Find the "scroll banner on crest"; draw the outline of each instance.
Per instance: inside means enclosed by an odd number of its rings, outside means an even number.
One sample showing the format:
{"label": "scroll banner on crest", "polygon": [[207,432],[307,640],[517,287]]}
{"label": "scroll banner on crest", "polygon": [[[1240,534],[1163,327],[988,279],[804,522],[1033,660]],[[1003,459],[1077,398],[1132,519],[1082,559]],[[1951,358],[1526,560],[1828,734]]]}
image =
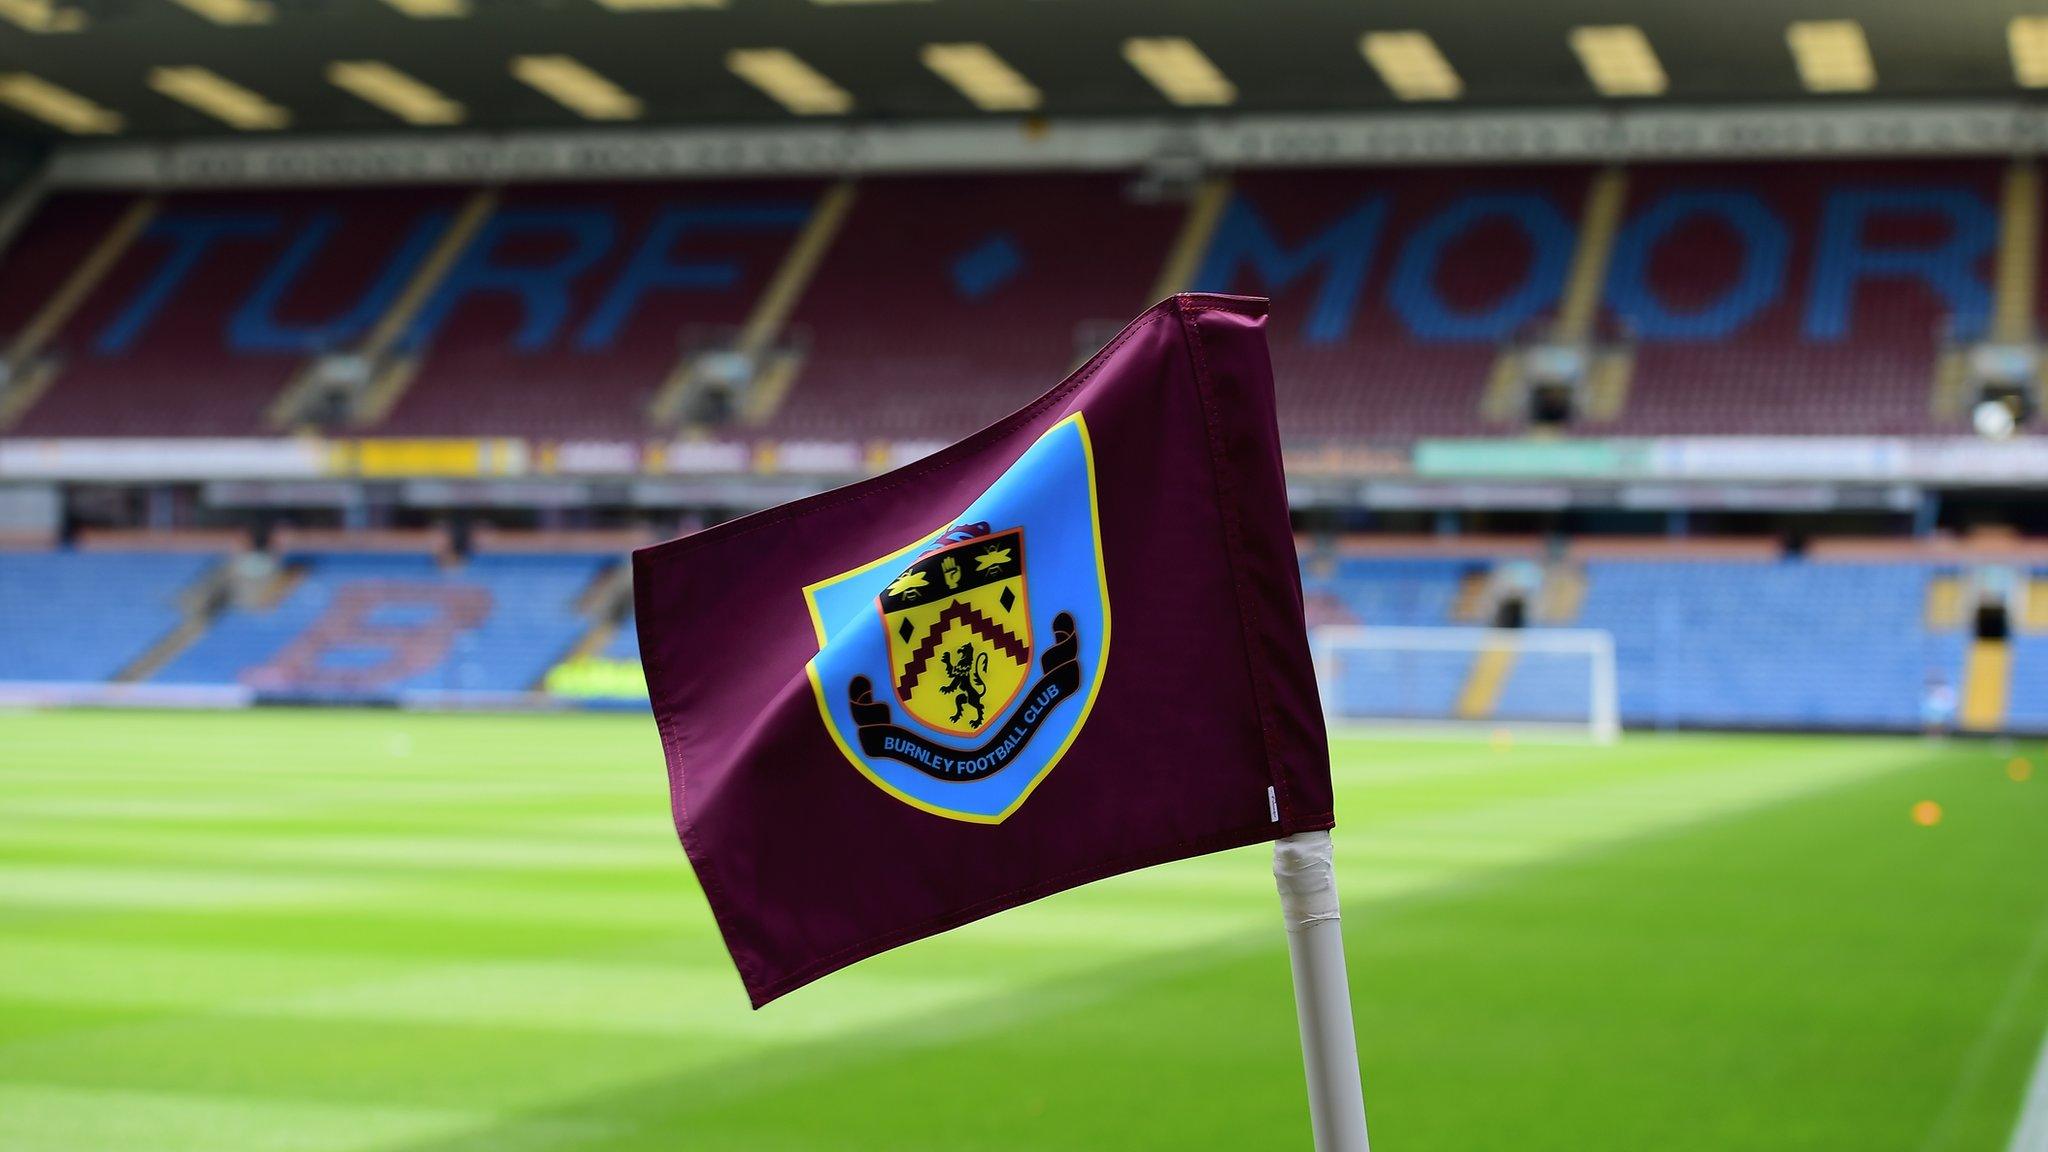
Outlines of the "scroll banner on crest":
{"label": "scroll banner on crest", "polygon": [[1331,785],[1286,500],[1261,300],[1191,293],[1155,305],[1060,385],[998,424],[892,472],[636,552],[634,582],[642,658],[668,764],[674,821],[752,1002],[758,1006],[861,958],[1061,890],[1149,865],[1332,826]]}

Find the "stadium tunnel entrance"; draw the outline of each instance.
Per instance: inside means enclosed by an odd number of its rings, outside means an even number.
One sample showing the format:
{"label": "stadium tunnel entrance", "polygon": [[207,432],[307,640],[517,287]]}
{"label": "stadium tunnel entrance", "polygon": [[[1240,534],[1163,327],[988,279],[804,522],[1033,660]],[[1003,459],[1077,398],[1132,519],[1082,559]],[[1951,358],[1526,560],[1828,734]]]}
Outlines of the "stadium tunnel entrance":
{"label": "stadium tunnel entrance", "polygon": [[1518,590],[1505,593],[1496,603],[1493,613],[1492,627],[1504,629],[1520,629],[1526,626],[1528,612],[1525,598],[1522,592]]}
{"label": "stadium tunnel entrance", "polygon": [[1977,640],[2006,641],[2011,635],[2008,605],[2004,596],[1989,596],[1980,600],[1974,613],[1973,634]]}

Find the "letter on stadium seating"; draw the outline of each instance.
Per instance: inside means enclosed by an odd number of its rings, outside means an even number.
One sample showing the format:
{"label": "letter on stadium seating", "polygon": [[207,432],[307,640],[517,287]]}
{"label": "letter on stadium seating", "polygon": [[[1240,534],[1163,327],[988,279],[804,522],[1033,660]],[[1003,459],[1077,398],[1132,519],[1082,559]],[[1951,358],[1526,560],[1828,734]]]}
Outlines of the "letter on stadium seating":
{"label": "letter on stadium seating", "polygon": [[268,214],[234,215],[209,214],[189,216],[166,216],[158,218],[145,233],[147,239],[169,242],[170,251],[151,278],[95,340],[95,350],[102,355],[117,355],[127,351],[142,334],[192,271],[199,265],[216,242],[226,239],[270,236],[279,226],[276,216]]}
{"label": "letter on stadium seating", "polygon": [[[1385,197],[1365,197],[1346,214],[1291,250],[1282,246],[1257,208],[1241,196],[1233,198],[1217,228],[1195,282],[1202,291],[1246,290],[1275,297],[1312,268],[1323,267],[1321,284],[1309,309],[1301,340],[1308,345],[1342,341],[1349,333],[1387,212]],[[1240,283],[1241,267],[1248,263],[1254,276]]]}
{"label": "letter on stadium seating", "polygon": [[[1642,340],[1724,340],[1781,296],[1791,244],[1786,226],[1752,193],[1736,191],[1684,190],[1668,193],[1624,226],[1616,238],[1606,295],[1615,312],[1627,320],[1631,332]],[[1719,220],[1734,234],[1739,252],[1739,269],[1734,279],[1715,299],[1681,311],[1668,305],[1651,280],[1650,265],[1660,245],[1683,225],[1703,219]]]}
{"label": "letter on stadium seating", "polygon": [[[1952,316],[1956,336],[1967,338],[1981,332],[1990,313],[1991,295],[1975,267],[1996,245],[1998,224],[1993,208],[1981,198],[1960,188],[1844,188],[1831,193],[1824,208],[1802,333],[1807,340],[1836,341],[1848,336],[1855,291],[1864,279],[1917,279],[1942,298]],[[1933,245],[1867,247],[1865,232],[1872,219],[1915,217],[1942,217],[1949,223],[1949,238]]]}
{"label": "letter on stadium seating", "polygon": [[449,213],[439,210],[421,215],[400,246],[394,250],[376,279],[351,306],[318,323],[288,323],[277,318],[279,306],[322,252],[341,222],[335,212],[319,212],[309,221],[230,320],[227,337],[230,347],[242,353],[283,353],[310,355],[341,349],[369,330],[398,295],[449,223]]}
{"label": "letter on stadium seating", "polygon": [[[525,316],[513,343],[520,352],[538,352],[552,342],[571,311],[571,283],[605,256],[613,246],[616,228],[611,212],[595,209],[503,209],[493,216],[450,273],[405,339],[408,347],[425,345],[468,296],[488,291],[513,295],[519,299]],[[569,250],[545,262],[510,265],[495,263],[495,254],[509,239],[537,237],[565,237]]]}
{"label": "letter on stadium seating", "polygon": [[[1390,290],[1392,305],[1419,339],[1439,341],[1492,341],[1507,338],[1556,302],[1569,267],[1574,241],[1574,229],[1548,198],[1528,192],[1463,196],[1417,228],[1397,259]],[[1534,250],[1520,283],[1490,305],[1475,311],[1459,311],[1439,292],[1438,281],[1445,254],[1452,244],[1480,223],[1493,219],[1509,220],[1525,234]]]}
{"label": "letter on stadium seating", "polygon": [[656,289],[715,291],[732,289],[741,279],[741,267],[732,260],[670,260],[678,240],[692,233],[723,233],[772,230],[792,231],[801,226],[809,214],[805,204],[774,204],[709,206],[666,209],[655,219],[642,242],[576,338],[576,348],[585,351],[602,351],[610,348],[646,293]]}

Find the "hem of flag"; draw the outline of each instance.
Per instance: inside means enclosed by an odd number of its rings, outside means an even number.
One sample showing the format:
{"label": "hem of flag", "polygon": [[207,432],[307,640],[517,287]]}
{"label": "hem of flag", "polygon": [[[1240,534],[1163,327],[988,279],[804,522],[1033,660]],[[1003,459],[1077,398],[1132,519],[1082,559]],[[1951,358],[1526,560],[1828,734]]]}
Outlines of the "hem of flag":
{"label": "hem of flag", "polygon": [[[1123,874],[1185,859],[1267,842],[1297,833],[1332,829],[1334,814],[1324,813],[1292,819],[1280,828],[1266,821],[1108,861],[1054,877],[986,901],[871,938],[820,958],[773,981],[757,982],[746,963],[735,958],[735,965],[755,1010],[830,973],[895,948],[1058,893]],[[686,827],[681,836],[683,846],[696,869],[715,917],[724,932],[724,922],[719,910],[724,898],[708,859],[701,857],[692,846],[692,835]]]}
{"label": "hem of flag", "polygon": [[[1297,823],[1287,744],[1299,746],[1304,736],[1297,723],[1283,736],[1284,709],[1277,707],[1265,646],[1272,636],[1300,634],[1304,625],[1299,616],[1299,574],[1294,564],[1291,526],[1283,543],[1265,539],[1266,552],[1282,546],[1290,560],[1285,573],[1257,568],[1246,547],[1245,504],[1268,499],[1277,505],[1277,524],[1289,524],[1275,405],[1269,396],[1265,405],[1243,405],[1241,391],[1258,379],[1220,379],[1213,369],[1201,317],[1206,313],[1223,313],[1263,319],[1267,314],[1267,300],[1185,292],[1174,298],[1203,416],[1213,485],[1222,525],[1222,547],[1230,568],[1252,703],[1258,717],[1272,804],[1283,835],[1322,829]],[[1297,617],[1274,630],[1261,608],[1271,604],[1277,585],[1294,590]],[[1270,458],[1274,477],[1243,469],[1243,461]],[[1328,737],[1318,732],[1314,740],[1326,750]],[[1264,389],[1271,394],[1270,371],[1264,377]],[[1267,418],[1253,421],[1250,414],[1263,410]]]}

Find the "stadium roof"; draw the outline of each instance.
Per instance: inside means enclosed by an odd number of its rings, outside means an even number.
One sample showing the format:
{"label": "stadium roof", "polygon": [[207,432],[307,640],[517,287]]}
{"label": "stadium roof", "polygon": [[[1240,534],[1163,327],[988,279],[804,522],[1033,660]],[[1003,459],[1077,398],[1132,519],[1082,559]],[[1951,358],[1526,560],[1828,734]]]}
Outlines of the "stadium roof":
{"label": "stadium roof", "polygon": [[250,133],[572,127],[596,120],[664,125],[944,119],[1032,111],[1054,116],[1143,115],[1185,108],[1265,111],[1771,101],[2015,97],[2048,80],[2048,24],[2028,24],[2021,6],[1998,0],[1953,0],[1939,5],[1843,0],[1814,11],[1766,0],[1620,5],[1595,0],[1341,3],[1318,0],[704,0],[0,0],[0,134],[19,140],[87,136],[150,139]]}

